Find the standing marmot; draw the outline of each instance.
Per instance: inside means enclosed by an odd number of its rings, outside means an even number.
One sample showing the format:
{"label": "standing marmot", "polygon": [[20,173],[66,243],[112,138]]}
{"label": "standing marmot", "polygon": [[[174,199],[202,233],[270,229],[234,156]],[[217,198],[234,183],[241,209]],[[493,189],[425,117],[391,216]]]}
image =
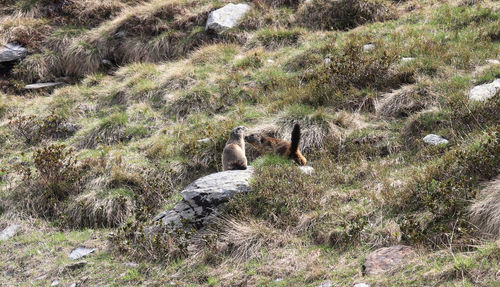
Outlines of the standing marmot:
{"label": "standing marmot", "polygon": [[222,154],[222,160],[223,170],[243,170],[247,169],[247,160],[245,154],[245,150],[244,133],[247,129],[243,126],[238,126],[231,131],[230,136],[226,144]]}
{"label": "standing marmot", "polygon": [[300,128],[300,124],[295,124],[292,132],[291,143],[287,141],[258,134],[252,134],[245,137],[245,140],[258,150],[262,154],[267,154],[272,153],[282,155],[294,160],[297,164],[302,166],[306,164],[306,159],[301,153],[299,149],[299,144],[301,135]]}

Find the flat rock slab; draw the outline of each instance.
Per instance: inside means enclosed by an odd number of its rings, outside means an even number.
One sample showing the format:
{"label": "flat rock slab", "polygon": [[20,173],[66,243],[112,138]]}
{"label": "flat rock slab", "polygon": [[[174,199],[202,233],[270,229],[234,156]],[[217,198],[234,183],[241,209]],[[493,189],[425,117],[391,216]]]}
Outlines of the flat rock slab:
{"label": "flat rock slab", "polygon": [[431,145],[435,145],[448,144],[449,142],[448,140],[438,135],[432,134],[428,134],[430,135],[426,135],[423,139],[424,142]]}
{"label": "flat rock slab", "polygon": [[246,13],[250,11],[251,7],[247,4],[236,4],[230,3],[225,6],[219,9],[213,11],[209,14],[205,29],[208,30],[212,30],[216,32],[221,32],[234,27],[237,26]]}
{"label": "flat rock slab", "polygon": [[374,251],[367,256],[363,268],[365,275],[373,275],[382,274],[402,264],[406,258],[415,253],[411,247],[403,245],[396,245],[389,247],[381,248]]}
{"label": "flat rock slab", "polygon": [[24,89],[30,90],[46,88],[58,86],[64,83],[60,82],[48,82],[46,83],[42,83],[30,84],[25,86]]}
{"label": "flat rock slab", "polygon": [[192,183],[181,192],[182,200],[177,203],[172,209],[162,212],[153,219],[154,222],[161,220],[161,224],[163,228],[173,227],[178,228],[188,225],[196,228],[200,228],[213,219],[217,217],[219,207],[235,195],[239,193],[250,191],[249,180],[255,171],[250,165],[246,170],[239,170],[227,171],[216,173],[200,178]]}
{"label": "flat rock slab", "polygon": [[79,259],[88,255],[94,252],[95,250],[95,248],[78,247],[72,251],[69,256],[70,259],[75,260]]}
{"label": "flat rock slab", "polygon": [[7,227],[1,232],[0,233],[0,241],[5,241],[13,237],[20,231],[21,227],[20,225],[11,225]]}
{"label": "flat rock slab", "polygon": [[469,99],[473,101],[481,101],[479,102],[486,101],[495,96],[500,90],[500,79],[496,79],[496,80],[490,83],[480,85],[476,86],[469,91]]}
{"label": "flat rock slab", "polygon": [[27,52],[27,49],[18,45],[7,43],[7,44],[0,48],[0,63],[5,62],[9,62],[18,60],[26,56]]}

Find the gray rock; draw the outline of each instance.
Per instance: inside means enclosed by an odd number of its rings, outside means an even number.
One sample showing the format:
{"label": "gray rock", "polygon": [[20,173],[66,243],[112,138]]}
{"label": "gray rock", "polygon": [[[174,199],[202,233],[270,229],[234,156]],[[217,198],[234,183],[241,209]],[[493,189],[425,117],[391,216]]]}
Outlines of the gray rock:
{"label": "gray rock", "polygon": [[323,62],[325,65],[329,65],[331,63],[331,59],[328,57],[326,58],[324,58]]}
{"label": "gray rock", "polygon": [[377,47],[373,44],[364,44],[362,48],[363,52],[367,52],[375,49]]}
{"label": "gray rock", "polygon": [[129,267],[134,268],[139,266],[139,264],[134,262],[127,262],[122,264],[126,267]]}
{"label": "gray rock", "polygon": [[77,284],[76,283],[72,283],[69,287],[77,287]]}
{"label": "gray rock", "polygon": [[29,90],[33,90],[37,89],[48,88],[58,86],[64,83],[60,82],[48,82],[46,83],[42,83],[30,84],[25,86],[24,89]]}
{"label": "gray rock", "polygon": [[333,285],[331,281],[326,281],[317,286],[318,287],[332,287]]}
{"label": "gray rock", "polygon": [[363,266],[363,273],[366,275],[373,275],[382,274],[404,263],[404,259],[415,253],[412,248],[408,246],[402,245],[396,245],[389,247],[381,248],[374,251],[367,256],[365,262]]}
{"label": "gray rock", "polygon": [[58,280],[54,280],[52,281],[50,286],[58,286],[60,283],[60,281]]}
{"label": "gray rock", "polygon": [[416,59],[412,57],[403,57],[402,59],[401,57],[401,62],[406,63],[406,62],[410,62]]}
{"label": "gray rock", "polygon": [[207,143],[211,141],[211,139],[209,138],[205,138],[203,139],[197,140],[197,142],[202,143]]}
{"label": "gray rock", "polygon": [[500,61],[496,59],[490,59],[486,60],[486,62],[487,64],[496,65],[500,64]]}
{"label": "gray rock", "polygon": [[423,140],[425,143],[433,145],[448,144],[449,142],[448,140],[438,135],[433,134],[429,134],[424,137]]}
{"label": "gray rock", "polygon": [[207,21],[205,29],[208,30],[212,30],[216,32],[221,32],[234,27],[239,23],[246,13],[250,11],[251,7],[247,4],[236,4],[230,3],[225,6],[210,13]]}
{"label": "gray rock", "polygon": [[315,171],[313,167],[309,166],[300,166],[299,168],[303,173],[308,175],[312,175],[314,172]]}
{"label": "gray rock", "polygon": [[201,178],[195,181],[181,192],[182,200],[177,203],[172,209],[162,212],[153,219],[154,223],[160,220],[162,228],[180,228],[188,226],[196,228],[200,228],[216,218],[218,214],[218,209],[232,197],[236,194],[249,191],[250,189],[248,181],[253,174],[253,167],[249,166],[247,170],[242,170],[226,171],[212,174]]}
{"label": "gray rock", "polygon": [[9,62],[18,60],[26,56],[27,52],[27,49],[18,45],[7,43],[7,44],[0,48],[0,63],[5,62]]}
{"label": "gray rock", "polygon": [[20,225],[11,225],[7,227],[0,233],[0,241],[5,241],[13,237],[20,231],[21,227]]}
{"label": "gray rock", "polygon": [[352,286],[354,287],[371,287],[371,285],[366,283],[358,283],[354,285]]}
{"label": "gray rock", "polygon": [[470,90],[469,95],[469,99],[473,101],[485,101],[495,96],[500,90],[500,79],[496,79],[496,80],[490,83],[480,85],[476,86]]}
{"label": "gray rock", "polygon": [[88,255],[94,252],[95,250],[95,248],[78,247],[72,251],[69,256],[70,259],[75,260],[79,259]]}

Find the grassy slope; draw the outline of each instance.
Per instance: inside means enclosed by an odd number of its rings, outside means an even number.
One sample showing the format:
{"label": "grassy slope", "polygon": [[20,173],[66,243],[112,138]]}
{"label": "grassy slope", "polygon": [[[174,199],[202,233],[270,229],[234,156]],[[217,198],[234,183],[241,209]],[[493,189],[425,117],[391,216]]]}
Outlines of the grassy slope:
{"label": "grassy slope", "polygon": [[[498,123],[498,99],[489,105],[467,103],[467,91],[475,84],[490,81],[500,74],[499,67],[485,62],[499,57],[499,17],[495,2],[485,1],[469,6],[454,2],[412,1],[396,4],[385,2],[399,18],[378,23],[368,23],[348,31],[329,31],[295,25],[289,16],[306,12],[283,6],[257,6],[241,27],[224,37],[205,39],[201,27],[207,11],[226,1],[203,1],[199,6],[179,1],[153,1],[151,5],[135,1],[111,1],[107,9],[117,17],[110,21],[108,12],[87,27],[75,20],[57,21],[49,16],[26,13],[22,29],[10,30],[12,19],[7,17],[1,25],[19,39],[19,33],[43,24],[50,37],[30,43],[34,53],[55,53],[53,63],[31,55],[9,80],[7,92],[0,92],[0,174],[2,193],[2,228],[11,217],[23,224],[24,233],[1,246],[2,281],[14,285],[29,282],[45,286],[58,277],[65,283],[78,282],[90,285],[124,285],[149,284],[210,285],[315,286],[328,279],[337,287],[359,282],[371,282],[381,286],[459,285],[486,286],[496,280],[500,246],[467,231],[454,240],[447,236],[456,231],[448,224],[465,220],[447,206],[437,211],[419,201],[420,183],[433,179],[445,182],[437,169],[453,157],[452,150],[473,150],[471,159],[478,141]],[[292,120],[300,120],[305,128],[303,150],[318,172],[312,177],[289,178],[291,167],[264,161],[255,184],[262,192],[232,203],[236,224],[224,226],[219,242],[204,241],[201,253],[162,264],[141,259],[135,268],[123,264],[138,259],[108,248],[107,236],[126,220],[148,218],[178,199],[177,191],[197,177],[220,169],[219,155],[231,127],[241,124],[254,128],[267,127],[285,138]],[[53,219],[18,219],[17,212],[33,213],[12,199],[22,186],[18,165],[33,165],[33,152],[48,143],[62,143],[75,148],[78,160],[90,162],[90,173]],[[419,255],[387,277],[362,277],[360,267],[367,253],[374,248],[400,242],[415,245]],[[42,126],[51,114],[79,128],[74,135],[55,137],[51,134],[30,142],[11,121],[31,114],[26,126]],[[66,73],[77,83],[46,93],[16,95],[20,81],[52,80]],[[86,267],[69,273],[64,270],[70,248],[81,244],[99,248]],[[384,100],[384,92],[410,85],[410,111],[389,102],[385,107],[391,117],[374,112],[373,106]],[[498,164],[492,162],[493,174],[465,170],[476,178],[472,182],[448,183],[459,192],[478,189],[479,183],[498,173]],[[451,141],[450,147],[425,147],[420,140],[427,132],[441,134]],[[137,34],[129,31],[127,43],[116,43],[111,36],[119,30],[134,31],[135,25],[146,27]],[[412,220],[430,214],[427,234],[414,226]],[[111,56],[118,69],[102,67],[98,62]],[[365,43],[374,43],[377,49],[366,53],[358,52]],[[298,201],[273,201],[274,192]],[[176,21],[167,20],[172,10],[184,12]],[[88,74],[74,74],[79,60]],[[414,61],[401,64],[400,57],[416,57]],[[332,66],[323,65],[323,58],[330,57]],[[314,192],[295,199],[293,193]],[[217,245],[224,243],[236,246],[229,250]],[[61,33],[67,26],[69,21],[74,31]],[[284,179],[281,186],[273,185],[276,178]],[[142,15],[142,22],[133,17],[136,12]],[[153,63],[130,63],[142,59]],[[425,238],[415,238],[414,229]],[[147,202],[148,196],[159,200]],[[58,55],[64,49],[69,55]],[[210,137],[210,142],[197,142]]]}

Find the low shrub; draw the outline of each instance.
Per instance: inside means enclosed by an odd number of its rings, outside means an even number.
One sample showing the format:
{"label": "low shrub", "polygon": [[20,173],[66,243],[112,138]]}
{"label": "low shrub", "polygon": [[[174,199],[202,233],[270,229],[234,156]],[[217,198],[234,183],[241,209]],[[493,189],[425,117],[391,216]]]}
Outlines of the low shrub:
{"label": "low shrub", "polygon": [[450,244],[450,236],[454,236],[456,241],[471,234],[474,228],[468,221],[467,217],[468,207],[476,196],[478,184],[482,181],[491,179],[497,175],[500,168],[500,124],[481,140],[473,143],[465,148],[456,148],[446,153],[434,163],[430,164],[422,171],[414,174],[410,183],[405,187],[393,208],[395,214],[402,214],[399,218],[403,239],[409,241],[428,241],[434,245]]}
{"label": "low shrub", "polygon": [[313,179],[310,175],[306,175],[288,161],[283,162],[271,160],[271,165],[260,164],[255,167],[255,171],[254,180],[251,184],[252,192],[234,197],[229,203],[225,211],[233,216],[244,218],[255,218],[264,220],[278,228],[285,229],[289,227],[296,227],[302,214],[317,209],[323,192],[321,185]]}
{"label": "low shrub", "polygon": [[23,115],[15,117],[14,116],[10,117],[8,124],[13,134],[23,140],[27,144],[36,144],[45,139],[63,139],[72,135],[76,132],[78,127],[70,123],[64,118],[53,113],[45,117],[40,118],[33,115]]}
{"label": "low shrub", "polygon": [[68,149],[63,145],[54,144],[35,150],[33,157],[35,170],[33,171],[28,167],[19,166],[18,169],[23,175],[23,182],[15,188],[14,197],[24,210],[31,214],[44,217],[55,218],[59,218],[64,208],[64,201],[72,195],[78,194],[81,190],[81,186],[80,181],[83,177],[86,171],[85,167],[78,166],[72,148]]}
{"label": "low shrub", "polygon": [[315,29],[340,30],[347,30],[369,22],[375,22],[389,20],[395,17],[388,7],[380,1],[372,0],[313,0],[311,1],[306,1],[298,10],[295,16],[297,24]]}

